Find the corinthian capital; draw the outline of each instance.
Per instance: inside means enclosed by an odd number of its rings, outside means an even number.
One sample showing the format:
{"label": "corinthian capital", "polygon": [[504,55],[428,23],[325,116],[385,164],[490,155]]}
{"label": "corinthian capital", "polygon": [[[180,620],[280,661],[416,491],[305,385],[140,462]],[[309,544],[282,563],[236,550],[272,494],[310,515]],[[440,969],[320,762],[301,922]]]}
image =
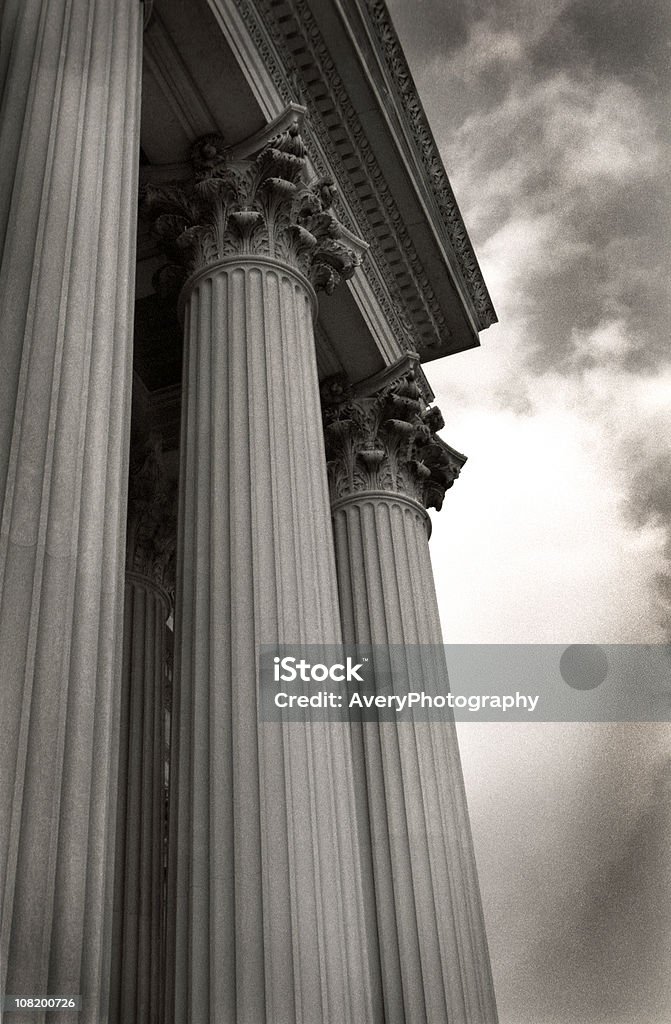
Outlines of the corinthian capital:
{"label": "corinthian capital", "polygon": [[421,393],[411,361],[403,358],[394,377],[387,375],[384,384],[376,390],[359,389],[355,395],[341,377],[329,378],[322,386],[322,396],[326,453],[332,501],[366,491],[389,491],[403,494],[418,501],[426,507],[441,508],[445,492],[453,484],[466,460],[435,434],[445,425],[439,408],[428,406]]}
{"label": "corinthian capital", "polygon": [[192,179],[186,183],[145,187],[144,209],[169,260],[169,267],[180,266],[183,276],[232,256],[266,257],[286,263],[306,276],[316,288],[330,293],[343,280],[350,278],[361,258],[331,209],[336,190],[330,179],[308,180],[306,153],[297,118],[289,126],[267,141],[251,159],[234,160],[220,135],[208,135],[198,140],[191,150]]}

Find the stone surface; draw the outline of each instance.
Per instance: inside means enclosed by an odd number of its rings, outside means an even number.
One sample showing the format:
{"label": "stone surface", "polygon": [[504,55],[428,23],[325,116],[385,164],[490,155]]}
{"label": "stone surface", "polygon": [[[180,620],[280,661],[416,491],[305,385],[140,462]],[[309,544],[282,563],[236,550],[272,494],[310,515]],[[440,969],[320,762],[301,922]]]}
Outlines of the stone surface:
{"label": "stone surface", "polygon": [[[346,725],[259,722],[257,715],[257,660],[259,643],[317,643],[340,640],[340,629],[314,345],[313,318],[316,297],[303,271],[317,270],[316,284],[336,283],[312,258],[325,251],[302,217],[301,185],[293,179],[300,155],[273,144],[274,182],[256,208],[229,219],[213,251],[198,228],[198,252],[187,249],[192,273],[183,292],[186,355],[183,393],[176,638],[175,752],[178,782],[175,795],[176,845],[172,850],[171,894],[176,910],[168,949],[169,1004],[175,1023],[204,1021],[359,1022],[373,1019],[353,789],[351,741]],[[312,215],[332,222],[322,200]],[[297,146],[296,135],[288,133],[282,145]],[[340,255],[330,269],[340,276]]]}
{"label": "stone surface", "polygon": [[221,136],[208,134],[195,142],[190,153],[194,174],[188,185],[146,185],[143,207],[170,262],[161,272],[159,284],[180,283],[185,273],[193,272],[233,256],[262,256],[281,261],[308,277],[314,287],[330,294],[340,282],[349,278],[361,261],[359,255],[343,236],[343,230],[331,209],[335,192],[331,179],[308,180],[306,154],[298,120],[266,142],[251,160],[233,160]]}
{"label": "stone surface", "polygon": [[[98,1024],[106,1019],[111,929],[113,824],[118,731],[127,459],[131,376],[132,287],[136,230],[141,6],[133,0],[9,0],[2,8],[0,76],[4,86],[0,126],[0,237],[4,238],[0,284],[0,316],[3,327],[3,370],[0,376],[0,662],[2,666],[0,768],[0,991],[16,994],[82,994],[82,1012],[61,1012],[61,1024]],[[15,1020],[43,1020],[33,1014]]]}
{"label": "stone surface", "polygon": [[164,982],[162,962],[163,917],[165,913],[164,870],[165,805],[166,801],[165,747],[166,627],[170,607],[169,594],[145,576],[129,571],[126,577],[117,824],[114,916],[110,1021],[116,1024],[130,1024],[161,1020]]}
{"label": "stone surface", "polygon": [[417,380],[418,370],[413,357],[405,357],[393,373],[385,372],[375,376],[383,379],[380,385],[373,393],[353,393],[341,376],[327,379],[321,388],[324,411],[324,423],[331,495],[333,501],[361,492],[380,491],[403,494],[427,507],[441,508],[445,491],[453,485],[465,461],[464,457],[449,447],[435,432],[444,426],[441,412],[435,407],[428,407]]}
{"label": "stone surface", "polygon": [[[356,764],[355,779],[367,885],[375,894],[366,911],[375,917],[379,941],[378,970],[386,1020],[392,1024],[495,1024],[497,1015],[455,727],[451,722],[366,722],[352,725]],[[340,380],[327,383],[325,416],[337,567],[344,641],[354,643],[426,645],[423,663],[433,679],[443,669],[442,638],[428,545],[428,516],[422,501],[440,506],[445,487],[450,485],[464,459],[442,442],[431,456],[442,417],[419,400],[411,367],[405,360],[381,387],[368,394],[364,384],[354,398]],[[412,689],[422,690],[421,678],[412,677]]]}
{"label": "stone surface", "polygon": [[166,734],[169,719],[168,620],[173,604],[176,524],[176,496],[165,471],[161,438],[153,434],[130,480],[128,536],[124,613],[114,899],[110,1017],[111,1024],[143,1024],[163,1021],[166,891],[167,791],[169,753]]}

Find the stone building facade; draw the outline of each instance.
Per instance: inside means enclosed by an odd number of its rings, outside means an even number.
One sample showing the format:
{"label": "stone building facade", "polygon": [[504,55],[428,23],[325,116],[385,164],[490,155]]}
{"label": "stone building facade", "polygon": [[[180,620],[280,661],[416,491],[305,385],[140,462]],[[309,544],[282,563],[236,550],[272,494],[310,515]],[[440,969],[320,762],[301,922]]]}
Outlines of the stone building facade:
{"label": "stone building facade", "polygon": [[379,0],[16,0],[2,6],[0,168],[2,374],[0,385],[0,701],[0,995],[82,997],[80,1010],[10,1012],[8,1020],[128,1024],[494,1024],[496,1010],[456,736],[450,723],[313,723],[303,726],[261,721],[256,703],[258,650],[262,643],[441,644],[429,551],[429,507],[438,510],[466,460],[436,433],[444,427],[423,368],[425,363],[474,346],[496,316],[389,15]]}

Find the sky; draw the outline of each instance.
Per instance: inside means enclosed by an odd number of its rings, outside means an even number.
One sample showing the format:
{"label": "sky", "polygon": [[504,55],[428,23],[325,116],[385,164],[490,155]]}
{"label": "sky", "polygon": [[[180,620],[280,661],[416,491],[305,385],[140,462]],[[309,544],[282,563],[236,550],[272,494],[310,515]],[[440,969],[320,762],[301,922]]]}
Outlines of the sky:
{"label": "sky", "polygon": [[[668,343],[671,144],[668,131],[671,7],[666,0],[499,0],[390,0],[389,7],[501,322],[481,335],[482,347],[424,367],[446,421],[445,439],[469,459],[434,523],[431,545],[445,639],[461,643],[667,643],[671,614],[671,354]],[[502,1024],[668,1024],[671,1014],[671,728],[663,725],[466,725],[460,726],[460,739]]]}

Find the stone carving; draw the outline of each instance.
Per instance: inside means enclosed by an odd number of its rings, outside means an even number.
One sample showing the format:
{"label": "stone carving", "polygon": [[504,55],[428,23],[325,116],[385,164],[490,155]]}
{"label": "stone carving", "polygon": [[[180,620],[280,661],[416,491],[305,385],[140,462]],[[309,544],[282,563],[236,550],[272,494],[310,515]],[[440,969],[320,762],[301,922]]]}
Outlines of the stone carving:
{"label": "stone carving", "polygon": [[[367,264],[364,273],[392,324],[396,327],[393,305],[402,310],[408,298],[402,293],[361,202],[357,189],[339,151],[340,143],[333,138],[323,115],[323,95],[316,101],[284,35],[288,20],[280,17],[272,4],[264,0],[234,0],[239,12],[261,53],[275,84],[286,101],[298,99],[310,109],[310,127],[337,176],[339,185],[357,221],[349,227],[365,236],[371,247],[371,254],[384,279],[383,287],[374,272],[372,260]],[[319,83],[327,86],[338,120],[339,133],[344,127],[350,136],[352,151],[358,155],[377,200],[377,210],[382,211],[404,257],[404,265],[415,286],[415,304],[409,312],[414,323],[411,347],[433,348],[438,340],[448,345],[450,334],[443,313],[365,134],[312,13],[305,0],[292,0],[296,19],[303,29],[303,40],[319,73]],[[378,0],[366,0],[370,17],[392,76],[400,75],[397,85],[411,134],[421,158],[467,290],[475,309],[481,330],[497,320],[460,213],[386,9]],[[280,52],[282,64],[277,61],[273,46]],[[388,290],[393,300],[391,304],[384,293]],[[263,21],[259,19],[257,11],[262,11]]]}
{"label": "stone carving", "polygon": [[327,464],[332,501],[354,494],[370,491],[394,491],[415,499],[427,507],[441,508],[445,492],[458,476],[465,459],[435,434],[445,425],[438,407],[429,407],[424,400],[413,369],[408,369],[372,395],[355,396],[344,375],[337,375],[324,381],[321,387]]}
{"label": "stone carving", "polygon": [[166,590],[174,604],[176,537],[176,487],[167,475],[163,452],[163,443],[160,435],[152,432],[134,469],[131,469],[128,506],[127,545],[126,570],[143,575]]}
{"label": "stone carving", "polygon": [[[311,113],[310,122],[305,125],[303,131],[310,148],[312,161],[318,173],[323,176],[327,174],[327,167],[319,154],[319,147],[328,154],[332,167],[338,168],[337,181],[357,219],[350,216],[340,200],[336,205],[338,216],[353,233],[361,233],[359,225],[367,225],[367,217],[355,187],[351,182],[349,174],[333,143],[329,130],[323,120],[321,112],[310,96],[297,67],[285,54],[286,64],[280,64],[266,32],[251,4],[244,0],[235,0],[238,11],[252,40],[282,99],[287,103],[300,102],[309,106]],[[413,349],[412,332],[406,332],[399,313],[403,299],[389,270],[386,257],[372,232],[365,232],[376,260],[368,260],[363,264],[362,271],[391,326],[405,351]]]}
{"label": "stone carving", "polygon": [[458,259],[465,284],[478,316],[480,329],[484,329],[497,321],[494,310],[457,204],[404,55],[389,16],[386,4],[378,0],[363,0],[379,41],[397,91],[410,125],[412,137],[426,171],[453,249]]}
{"label": "stone carving", "polygon": [[[297,21],[303,27],[305,43],[320,74],[320,81],[327,85],[339,125],[347,130],[351,140],[351,151],[356,154],[366,174],[367,181],[374,191],[377,202],[376,211],[384,213],[391,233],[397,241],[399,251],[403,253],[405,270],[414,284],[414,319],[421,324],[424,335],[439,337],[447,344],[450,334],[446,320],[400,213],[373,152],[342,78],[337,69],[306,0],[293,0]],[[377,241],[377,232],[370,224],[369,216],[360,200],[357,188],[352,181],[351,170],[345,165],[339,146],[333,141],[329,127],[324,123],[322,102],[316,103],[291,50],[284,38],[282,22],[271,4],[261,2],[265,22],[272,31],[273,41],[278,47],[286,66],[295,78],[302,82],[301,99],[311,110],[311,126],[316,131],[334,169],[338,169],[338,179],[361,225],[365,226],[364,234],[376,256],[399,309],[406,307],[407,298],[402,295],[386,254]]]}
{"label": "stone carving", "polygon": [[342,228],[332,209],[335,190],[332,180],[324,177],[308,183],[306,153],[298,124],[294,122],[290,127],[272,138],[252,160],[229,162],[225,144],[219,136],[209,135],[197,140],[191,151],[194,179],[185,185],[146,186],[143,207],[153,222],[154,230],[169,260],[165,273],[174,273],[174,265],[181,266],[183,273],[191,273],[228,257],[241,256],[266,257],[284,262],[306,276],[316,288],[331,293],[340,282],[351,277],[361,258],[343,239]]}

